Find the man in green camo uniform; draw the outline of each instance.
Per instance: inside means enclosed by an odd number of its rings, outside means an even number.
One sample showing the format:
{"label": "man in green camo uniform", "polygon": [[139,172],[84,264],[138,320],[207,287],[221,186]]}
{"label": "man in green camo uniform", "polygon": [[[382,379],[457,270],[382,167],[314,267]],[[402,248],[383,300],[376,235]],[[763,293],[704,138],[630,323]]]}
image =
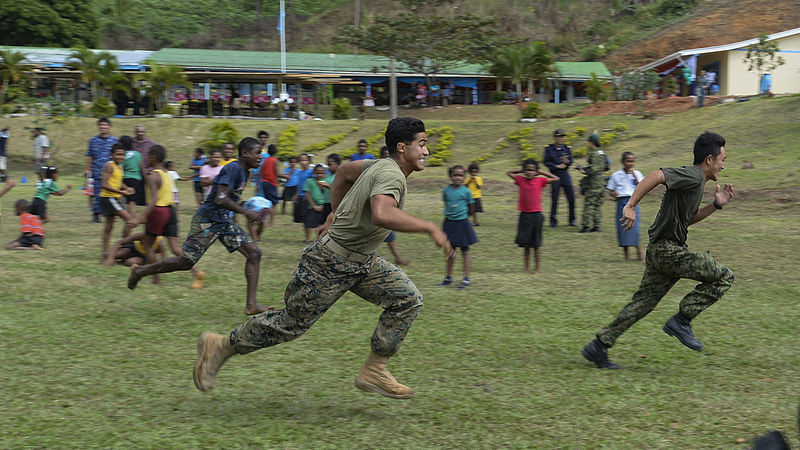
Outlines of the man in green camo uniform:
{"label": "man in green camo uniform", "polygon": [[652,311],[673,285],[681,278],[689,278],[700,282],[680,303],[679,312],[666,322],[662,330],[693,350],[702,351],[703,346],[693,335],[690,321],[721,298],[733,283],[734,277],[731,271],[717,262],[708,252],[690,251],[686,245],[688,226],[698,222],[720,209],[733,198],[733,186],[727,183],[723,189],[717,184],[713,202],[700,208],[707,180],[717,180],[726,158],[725,140],[717,133],[705,132],[698,137],[694,145],[694,165],[675,168],[662,168],[647,175],[637,186],[623,210],[621,222],[626,229],[630,229],[636,221],[635,207],[641,199],[656,186],[664,184],[667,188],[659,211],[649,231],[650,242],[647,249],[644,274],[639,289],[613,322],[598,332],[595,339],[588,343],[581,354],[600,368],[615,369],[619,366],[609,361],[607,351],[624,331]]}
{"label": "man in green camo uniform", "polygon": [[582,228],[579,233],[595,232],[599,231],[601,219],[601,210],[604,197],[606,181],[603,173],[606,169],[606,157],[604,153],[600,148],[600,142],[597,134],[591,134],[586,141],[589,143],[588,162],[588,166],[584,167],[579,167],[579,169],[585,176],[580,183],[585,200],[584,210],[582,217]]}
{"label": "man in green camo uniform", "polygon": [[355,161],[338,167],[331,191],[331,213],[328,218],[329,231],[321,239],[304,248],[297,270],[284,293],[285,309],[256,315],[224,336],[208,332],[202,334],[198,343],[198,354],[193,373],[196,387],[203,392],[211,389],[219,369],[230,356],[247,353],[295,339],[304,333],[348,290],[383,309],[371,341],[371,353],[355,380],[356,387],[365,391],[376,392],[391,398],[412,398],[414,390],[397,382],[386,367],[388,359],[396,353],[423,304],[423,296],[402,270],[377,255],[376,250],[392,230],[428,233],[449,257],[454,252],[443,231],[434,223],[416,218],[402,211],[407,189],[406,179],[412,172],[423,170],[425,158],[429,155],[423,121],[411,118],[397,118],[389,122],[385,136],[390,158]]}

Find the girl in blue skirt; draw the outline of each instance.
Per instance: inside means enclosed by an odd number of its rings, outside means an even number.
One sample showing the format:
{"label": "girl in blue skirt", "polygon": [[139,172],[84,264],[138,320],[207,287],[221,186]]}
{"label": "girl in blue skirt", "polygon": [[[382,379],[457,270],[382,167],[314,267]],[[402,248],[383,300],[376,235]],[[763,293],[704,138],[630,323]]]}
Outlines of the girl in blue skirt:
{"label": "girl in blue skirt", "polygon": [[[474,205],[474,200],[471,190],[464,186],[465,170],[462,165],[456,165],[447,169],[452,183],[443,189],[442,199],[445,205],[445,219],[443,225],[443,230],[447,235],[452,247],[461,249],[464,261],[464,277],[457,289],[464,289],[470,285],[470,276],[471,258],[468,248],[479,241],[468,218],[473,211]],[[454,256],[446,260],[446,278],[438,285],[445,286],[452,284],[452,271],[455,260]]]}
{"label": "girl in blue skirt", "polygon": [[639,231],[640,217],[638,204],[635,209],[636,215],[636,221],[633,227],[629,230],[625,231],[620,221],[623,210],[638,183],[644,178],[641,172],[634,169],[635,163],[635,157],[633,153],[629,152],[623,152],[621,159],[623,168],[617,171],[612,174],[606,187],[612,197],[616,198],[616,227],[619,246],[623,248],[625,261],[629,260],[628,247],[635,247],[637,254],[637,261],[643,261],[643,254],[639,242]]}

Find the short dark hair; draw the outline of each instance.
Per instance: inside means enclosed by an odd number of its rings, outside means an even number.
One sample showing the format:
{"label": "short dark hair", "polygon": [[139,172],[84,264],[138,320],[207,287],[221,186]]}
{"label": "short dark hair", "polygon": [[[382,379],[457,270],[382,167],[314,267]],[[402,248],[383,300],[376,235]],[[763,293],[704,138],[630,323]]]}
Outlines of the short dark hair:
{"label": "short dark hair", "polygon": [[45,172],[45,178],[49,178],[53,176],[52,175],[58,172],[58,171],[57,167],[53,166],[47,166]]}
{"label": "short dark hair", "polygon": [[267,151],[270,156],[272,156],[276,154],[278,150],[277,151],[277,146],[274,144],[269,144]]}
{"label": "short dark hair", "polygon": [[328,155],[326,159],[328,161],[333,161],[337,164],[340,165],[341,163],[341,157],[337,153],[333,153],[329,155]]}
{"label": "short dark hair", "polygon": [[367,140],[362,138],[358,141],[358,145],[363,144],[361,143],[368,144]]}
{"label": "short dark hair", "polygon": [[130,136],[126,135],[124,135],[119,138],[119,142],[123,147],[126,151],[132,149],[133,145],[133,140]]}
{"label": "short dark hair", "polygon": [[19,199],[14,202],[15,209],[20,209],[27,212],[29,209],[29,202],[25,199]]}
{"label": "short dark hair", "polygon": [[172,168],[174,164],[173,161],[169,160],[171,161],[167,161],[164,163],[164,167],[167,169]]}
{"label": "short dark hair", "polygon": [[202,155],[206,154],[205,153],[204,149],[200,147],[198,147],[195,149],[195,153]]}
{"label": "short dark hair", "polygon": [[[237,145],[232,142],[228,141],[223,143],[222,146],[224,149],[224,146],[229,145],[233,146],[235,149]],[[249,138],[252,139],[254,138]],[[240,142],[241,144],[241,141]],[[260,143],[259,144],[260,146]]]}
{"label": "short dark hair", "polygon": [[297,156],[299,162],[299,158],[303,156],[306,156],[308,159],[310,164],[312,160],[312,155],[304,152],[305,153],[302,153]]}
{"label": "short dark hair", "polygon": [[104,117],[100,117],[97,122],[97,126],[98,125],[102,123],[106,123],[110,125],[111,125],[111,122],[108,118]]}
{"label": "short dark hair", "polygon": [[158,162],[163,162],[165,158],[166,154],[165,148],[162,146],[157,144],[150,147],[149,151],[149,155],[154,156]]}
{"label": "short dark hair", "polygon": [[475,162],[471,162],[473,163],[469,164],[468,169],[470,171],[475,170],[479,170],[479,165]]}
{"label": "short dark hair", "polygon": [[45,130],[41,127],[35,127],[34,130],[39,132],[43,132]]}
{"label": "short dark hair", "polygon": [[222,155],[223,157],[223,151],[220,149],[216,148],[209,150],[209,156],[213,155],[215,153],[219,153],[221,157]]}
{"label": "short dark hair", "polygon": [[[245,137],[239,142],[238,147],[238,155],[241,156],[243,152],[248,151],[254,148],[261,148],[261,143],[257,139],[250,137]],[[228,144],[230,143],[225,143]]]}
{"label": "short dark hair", "polygon": [[111,152],[112,153],[117,150],[125,150],[125,148],[122,143],[118,142],[113,144],[112,143]]}
{"label": "short dark hair", "polygon": [[448,176],[451,177],[453,173],[453,171],[458,169],[463,170],[465,170],[463,166],[461,165],[455,165],[448,168]]}
{"label": "short dark hair", "polygon": [[534,165],[534,166],[538,171],[539,167],[539,164],[537,160],[532,158],[527,158],[529,159],[524,160],[522,164],[523,171],[525,167],[525,166],[530,165]]}
{"label": "short dark hair", "polygon": [[257,133],[258,138],[259,137],[264,136],[268,137],[270,136],[268,132],[264,130],[262,130]]}
{"label": "short dark hair", "polygon": [[420,119],[408,117],[399,117],[389,121],[385,134],[385,142],[391,156],[397,154],[397,145],[401,142],[408,144],[414,140],[419,133],[425,132],[425,125]]}
{"label": "short dark hair", "polygon": [[633,153],[629,151],[626,151],[622,153],[621,157],[621,161],[623,161],[628,157],[635,157],[634,153]]}
{"label": "short dark hair", "polygon": [[725,146],[726,142],[724,138],[717,133],[706,131],[697,138],[694,144],[694,164],[700,164],[709,156],[715,157],[719,155],[721,151],[721,147]]}

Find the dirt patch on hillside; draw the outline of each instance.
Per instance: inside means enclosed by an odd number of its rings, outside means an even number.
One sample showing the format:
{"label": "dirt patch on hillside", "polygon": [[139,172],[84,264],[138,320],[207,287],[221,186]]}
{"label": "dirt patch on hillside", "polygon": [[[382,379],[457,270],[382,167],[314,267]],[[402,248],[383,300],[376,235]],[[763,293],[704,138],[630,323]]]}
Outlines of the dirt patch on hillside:
{"label": "dirt patch on hillside", "polygon": [[641,66],[680,50],[728,44],[757,37],[761,33],[771,34],[795,28],[800,21],[800,8],[797,0],[772,0],[768,2],[761,0],[709,0],[689,18],[654,35],[619,49],[606,57],[604,62],[615,71],[627,71]]}
{"label": "dirt patch on hillside", "polygon": [[[648,100],[632,101],[616,101],[598,102],[583,109],[577,116],[602,116],[612,114],[643,114],[647,112],[659,115],[664,115],[684,111],[695,107],[697,101],[692,97],[668,97],[670,98]],[[722,98],[710,96],[705,99],[705,105],[710,106],[719,103]]]}

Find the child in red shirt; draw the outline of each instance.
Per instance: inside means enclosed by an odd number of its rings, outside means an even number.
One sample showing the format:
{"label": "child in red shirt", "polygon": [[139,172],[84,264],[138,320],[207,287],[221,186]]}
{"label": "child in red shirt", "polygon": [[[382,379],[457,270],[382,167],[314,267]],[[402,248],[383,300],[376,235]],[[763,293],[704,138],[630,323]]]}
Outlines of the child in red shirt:
{"label": "child in red shirt", "polygon": [[547,184],[559,181],[559,177],[539,170],[538,162],[533,159],[527,159],[522,163],[522,168],[506,172],[508,177],[512,178],[520,190],[518,204],[518,208],[520,212],[516,242],[518,246],[524,248],[524,273],[530,273],[530,249],[534,247],[535,263],[534,274],[538,274],[540,270],[540,248],[542,244],[542,235],[543,219],[541,203],[542,191]]}
{"label": "child in red shirt", "polygon": [[20,237],[16,240],[11,242],[7,245],[7,249],[12,250],[32,250],[30,249],[43,250],[42,245],[44,237],[44,232],[41,220],[39,217],[28,212],[29,208],[29,201],[22,199],[15,201],[15,209],[16,215],[20,216],[20,229],[22,233]]}

